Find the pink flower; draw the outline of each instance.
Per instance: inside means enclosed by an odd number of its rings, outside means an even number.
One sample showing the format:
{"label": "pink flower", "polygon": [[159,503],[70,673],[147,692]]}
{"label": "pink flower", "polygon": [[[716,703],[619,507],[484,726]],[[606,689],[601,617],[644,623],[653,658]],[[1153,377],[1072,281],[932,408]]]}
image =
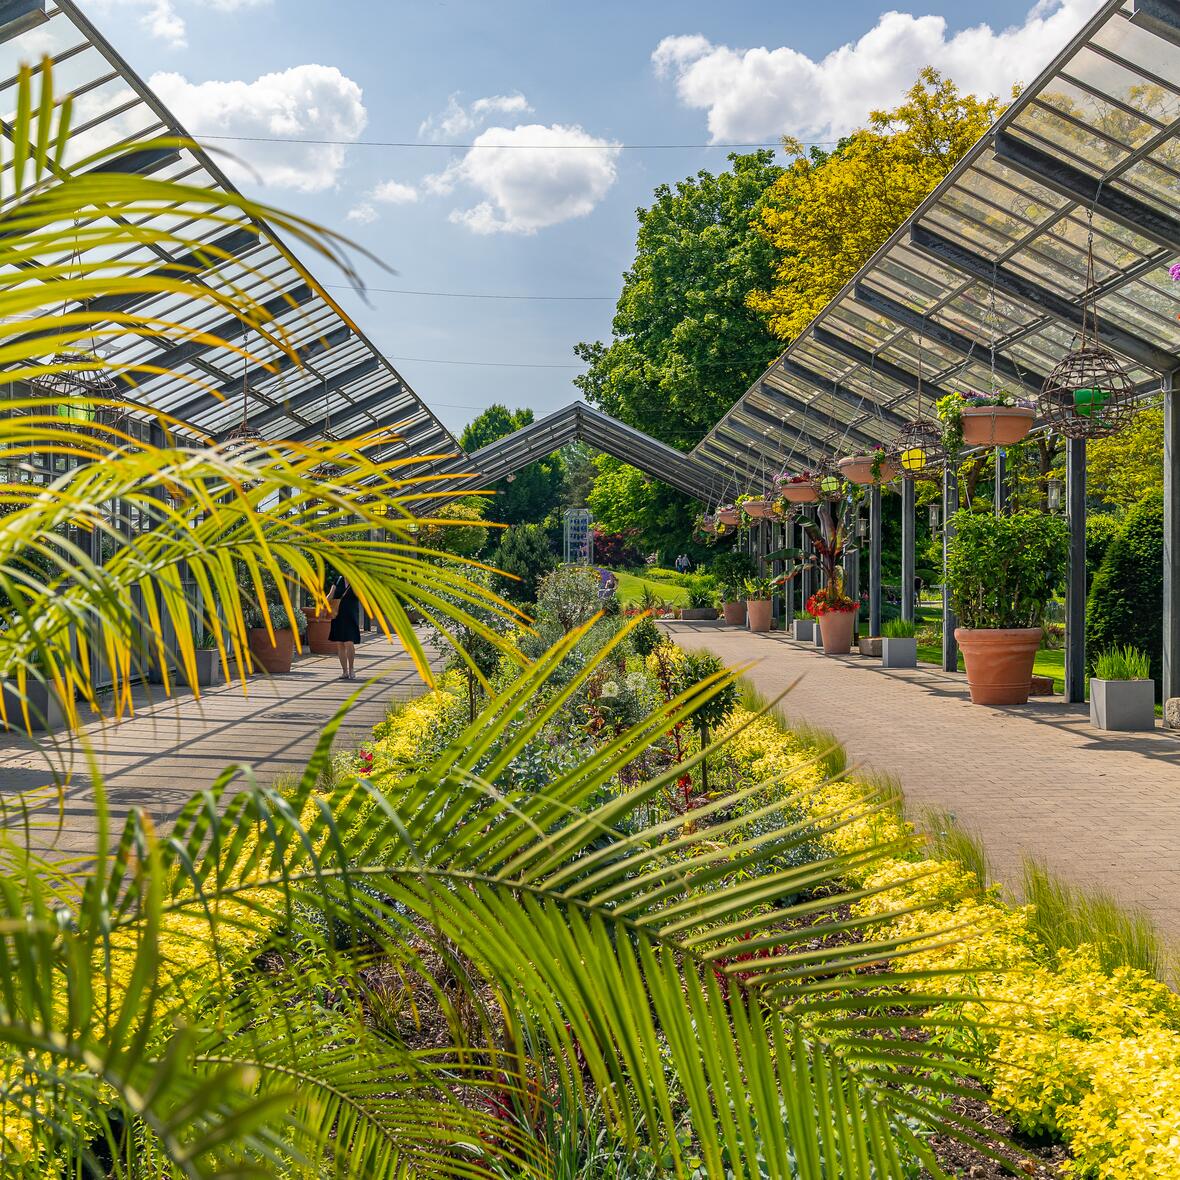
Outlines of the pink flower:
{"label": "pink flower", "polygon": [[1169,273],[1172,280],[1180,282],[1180,261],[1170,266]]}

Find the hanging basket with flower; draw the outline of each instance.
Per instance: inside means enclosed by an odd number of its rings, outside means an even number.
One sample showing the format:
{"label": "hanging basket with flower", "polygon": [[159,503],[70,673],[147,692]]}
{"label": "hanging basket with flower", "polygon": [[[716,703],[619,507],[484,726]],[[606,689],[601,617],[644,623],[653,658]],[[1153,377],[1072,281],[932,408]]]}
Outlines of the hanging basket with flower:
{"label": "hanging basket with flower", "polygon": [[816,503],[820,500],[819,480],[817,475],[809,471],[795,472],[783,472],[775,477],[775,487],[779,497],[791,504],[799,505]]}
{"label": "hanging basket with flower", "polygon": [[956,455],[964,447],[989,447],[1013,445],[1027,436],[1035,422],[1035,411],[1031,403],[1004,390],[998,389],[988,393],[973,391],[948,395],[937,402],[936,410],[943,423],[943,445],[948,456]]}
{"label": "hanging basket with flower", "polygon": [[836,469],[843,478],[851,483],[863,486],[879,485],[890,482],[897,476],[898,470],[889,453],[883,445],[879,445],[871,451],[843,458],[837,462]]}

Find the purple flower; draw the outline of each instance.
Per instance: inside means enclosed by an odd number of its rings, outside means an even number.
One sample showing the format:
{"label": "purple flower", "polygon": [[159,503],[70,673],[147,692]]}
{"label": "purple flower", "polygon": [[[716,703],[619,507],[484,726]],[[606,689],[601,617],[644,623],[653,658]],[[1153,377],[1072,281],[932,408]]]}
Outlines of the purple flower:
{"label": "purple flower", "polygon": [[1178,262],[1169,267],[1169,274],[1172,280],[1180,282],[1180,262]]}

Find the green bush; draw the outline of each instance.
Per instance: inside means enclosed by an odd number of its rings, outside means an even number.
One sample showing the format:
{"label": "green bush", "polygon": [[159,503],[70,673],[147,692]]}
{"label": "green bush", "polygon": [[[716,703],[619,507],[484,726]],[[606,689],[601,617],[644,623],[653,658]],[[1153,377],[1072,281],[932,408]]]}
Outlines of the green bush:
{"label": "green bush", "polygon": [[544,527],[538,524],[524,524],[511,527],[505,530],[498,546],[491,557],[491,565],[511,577],[501,579],[501,587],[506,596],[516,601],[531,603],[536,601],[539,581],[557,566],[557,559],[552,550]]}
{"label": "green bush", "polygon": [[961,510],[953,517],[954,534],[948,548],[947,579],[952,605],[962,627],[976,629],[1021,628],[1041,626],[1046,605],[1064,577],[1068,562],[1068,525],[1063,518],[1035,512],[1019,512],[1007,517]]}
{"label": "green bush", "polygon": [[711,608],[717,606],[717,591],[715,579],[708,575],[693,575],[683,578],[683,584],[687,592],[688,606],[692,608]]}
{"label": "green bush", "polygon": [[737,551],[731,551],[716,555],[710,567],[710,572],[715,579],[725,601],[735,601],[745,597],[745,580],[754,574],[753,560],[747,554]]}
{"label": "green bush", "polygon": [[1110,544],[1090,589],[1087,610],[1086,640],[1091,663],[1097,654],[1117,646],[1133,645],[1146,653],[1157,676],[1157,698],[1160,691],[1159,674],[1162,668],[1163,556],[1164,537],[1162,496],[1145,501],[1128,513],[1118,534]]}
{"label": "green bush", "polygon": [[1120,530],[1122,517],[1110,512],[1088,514],[1086,522],[1086,551],[1087,587],[1091,586],[1111,543]]}

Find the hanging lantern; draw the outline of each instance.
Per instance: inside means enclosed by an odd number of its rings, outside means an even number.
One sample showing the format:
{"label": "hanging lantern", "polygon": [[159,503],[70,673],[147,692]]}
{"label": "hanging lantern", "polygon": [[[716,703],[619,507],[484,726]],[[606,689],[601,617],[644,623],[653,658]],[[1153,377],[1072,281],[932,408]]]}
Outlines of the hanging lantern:
{"label": "hanging lantern", "polygon": [[1062,503],[1062,494],[1063,490],[1062,481],[1056,478],[1051,478],[1046,482],[1047,500],[1047,506],[1052,511],[1059,511]]}
{"label": "hanging lantern", "polygon": [[895,439],[892,453],[903,477],[907,479],[924,479],[936,481],[940,479],[940,470],[945,458],[941,427],[929,420],[915,419],[899,428]]}
{"label": "hanging lantern", "polygon": [[932,531],[938,529],[940,518],[940,506],[935,503],[930,503],[928,511],[929,524]]}
{"label": "hanging lantern", "polygon": [[1101,438],[1115,434],[1125,426],[1135,410],[1135,386],[1123,362],[1099,341],[1093,252],[1092,211],[1088,211],[1087,268],[1086,291],[1080,331],[1071,350],[1047,377],[1039,399],[1040,414],[1054,431],[1070,438]]}

